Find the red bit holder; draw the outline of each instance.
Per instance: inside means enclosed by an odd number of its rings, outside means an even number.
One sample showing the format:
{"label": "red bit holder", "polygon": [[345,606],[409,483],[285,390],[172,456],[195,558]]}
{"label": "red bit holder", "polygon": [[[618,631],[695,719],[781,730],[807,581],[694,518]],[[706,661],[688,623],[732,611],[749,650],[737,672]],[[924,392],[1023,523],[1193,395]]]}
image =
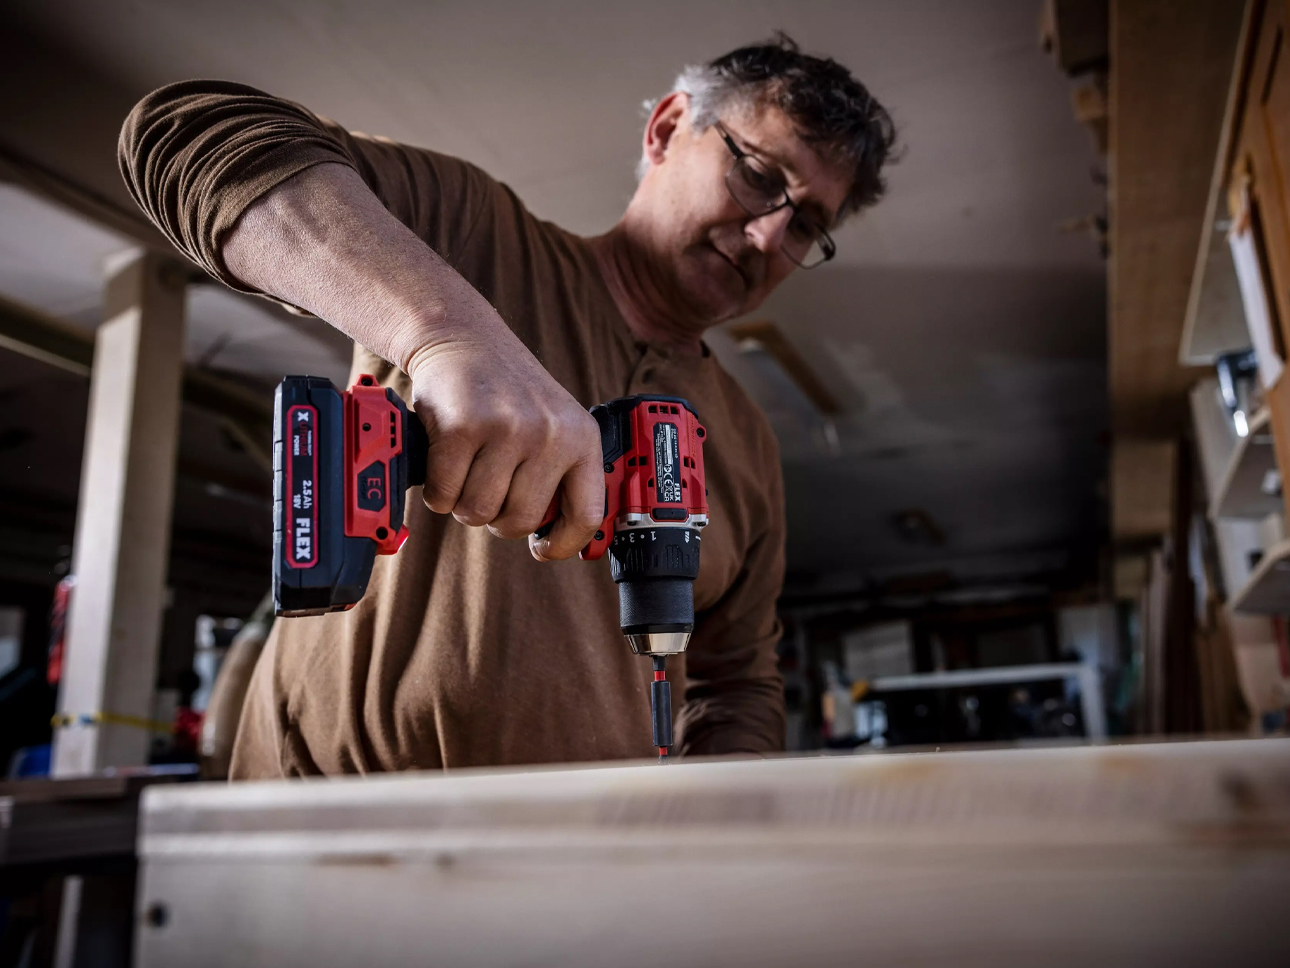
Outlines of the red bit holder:
{"label": "red bit holder", "polygon": [[653,741],[658,750],[660,763],[667,763],[672,742],[672,720],[670,694],[670,684],[666,679],[665,655],[652,656],[654,673],[651,685],[651,710],[653,730]]}

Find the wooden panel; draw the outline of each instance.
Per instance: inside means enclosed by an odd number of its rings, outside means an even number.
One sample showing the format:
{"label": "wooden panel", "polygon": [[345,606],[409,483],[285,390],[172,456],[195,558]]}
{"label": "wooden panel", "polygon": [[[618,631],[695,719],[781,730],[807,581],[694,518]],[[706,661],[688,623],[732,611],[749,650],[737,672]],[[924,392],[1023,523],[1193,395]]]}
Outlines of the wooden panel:
{"label": "wooden panel", "polygon": [[1113,0],[1111,7],[1111,74],[1109,378],[1112,428],[1117,435],[1170,436],[1180,432],[1186,423],[1186,391],[1200,373],[1177,363],[1191,280],[1199,244],[1245,5],[1231,0]]}
{"label": "wooden panel", "polygon": [[1020,966],[1269,965],[1290,963],[1290,922],[1283,913],[1290,886],[1290,739],[712,762],[528,771],[472,771],[319,781],[179,786],[148,791],[142,813],[137,965],[331,966],[346,965],[779,966],[783,965]]}
{"label": "wooden panel", "polygon": [[1263,156],[1258,159],[1257,179],[1265,210],[1274,203],[1280,235],[1277,240],[1282,258],[1277,267],[1277,295],[1283,326],[1290,324],[1290,208],[1287,187],[1290,174],[1290,50],[1286,50],[1287,0],[1276,0],[1269,5],[1259,39],[1259,47],[1251,80],[1250,103],[1262,122],[1260,131]]}
{"label": "wooden panel", "polygon": [[1290,322],[1290,210],[1286,203],[1285,182],[1286,162],[1290,160],[1290,142],[1278,145],[1277,136],[1290,118],[1278,119],[1279,112],[1290,112],[1290,51],[1285,51],[1286,0],[1275,0],[1268,4],[1256,37],[1245,103],[1245,116],[1241,125],[1238,152],[1229,189],[1229,205],[1234,217],[1241,214],[1243,192],[1248,192],[1252,228],[1265,264],[1266,283],[1283,342]]}
{"label": "wooden panel", "polygon": [[[1286,192],[1290,181],[1290,52],[1287,48],[1287,15],[1290,5],[1286,0],[1273,0],[1265,5],[1253,38],[1236,151],[1228,186],[1229,211],[1234,218],[1241,218],[1248,203],[1251,229],[1261,260],[1269,304],[1283,348],[1290,344],[1290,193]],[[1266,393],[1277,462],[1281,468],[1290,467],[1290,380],[1283,375]],[[1290,495],[1282,491],[1286,509],[1290,514]]]}

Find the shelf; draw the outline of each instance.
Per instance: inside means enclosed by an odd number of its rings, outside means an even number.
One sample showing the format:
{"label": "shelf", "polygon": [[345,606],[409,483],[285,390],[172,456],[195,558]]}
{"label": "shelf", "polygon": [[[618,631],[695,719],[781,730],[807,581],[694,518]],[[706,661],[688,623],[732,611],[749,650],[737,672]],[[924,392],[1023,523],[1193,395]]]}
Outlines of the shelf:
{"label": "shelf", "polygon": [[1283,505],[1280,492],[1270,495],[1263,491],[1263,483],[1268,471],[1277,469],[1270,424],[1270,414],[1266,407],[1259,410],[1251,420],[1248,435],[1238,440],[1210,504],[1210,515],[1212,519],[1227,518],[1260,519],[1281,510]]}
{"label": "shelf", "polygon": [[1246,584],[1230,599],[1235,612],[1259,614],[1290,614],[1290,540],[1284,540],[1267,549]]}
{"label": "shelf", "polygon": [[1097,667],[1080,663],[1051,663],[1020,666],[998,667],[877,677],[869,681],[870,689],[876,693],[924,689],[957,688],[1062,679],[1075,679],[1079,682],[1082,709],[1087,738],[1100,740],[1106,737],[1106,725],[1101,693],[1100,674]]}

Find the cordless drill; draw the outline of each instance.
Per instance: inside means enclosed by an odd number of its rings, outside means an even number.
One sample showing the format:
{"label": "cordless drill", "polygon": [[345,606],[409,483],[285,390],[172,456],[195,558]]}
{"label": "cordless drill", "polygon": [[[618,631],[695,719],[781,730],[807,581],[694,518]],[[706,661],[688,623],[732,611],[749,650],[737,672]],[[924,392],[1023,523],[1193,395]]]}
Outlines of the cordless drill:
{"label": "cordless drill", "polygon": [[[406,539],[406,489],[425,482],[429,444],[423,424],[395,393],[365,374],[347,391],[341,392],[325,377],[287,376],[276,390],[274,424],[274,538],[273,593],[277,616],[313,615],[352,608],[364,595],[377,554],[396,554]],[[605,515],[589,544],[579,554],[583,560],[599,559],[608,551],[619,596],[621,629],[634,653],[652,658],[651,705],[654,743],[663,762],[672,743],[670,688],[666,678],[666,656],[684,652],[693,629],[693,581],[698,575],[701,529],[709,522],[703,460],[704,429],[687,401],[676,397],[639,395],[621,398],[591,408],[600,430],[606,490]],[[554,500],[537,534],[548,534],[559,511]]]}

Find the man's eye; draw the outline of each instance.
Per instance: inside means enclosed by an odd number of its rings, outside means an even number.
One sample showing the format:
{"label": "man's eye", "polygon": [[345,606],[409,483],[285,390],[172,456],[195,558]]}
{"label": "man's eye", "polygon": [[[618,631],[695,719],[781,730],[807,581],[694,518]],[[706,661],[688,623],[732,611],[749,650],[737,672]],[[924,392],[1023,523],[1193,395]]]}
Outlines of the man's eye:
{"label": "man's eye", "polygon": [[804,242],[814,240],[820,230],[804,215],[797,214],[789,221],[788,231],[794,238]]}
{"label": "man's eye", "polygon": [[744,176],[750,188],[768,196],[774,196],[782,190],[781,181],[769,172],[761,168],[753,160],[745,158],[744,169]]}

